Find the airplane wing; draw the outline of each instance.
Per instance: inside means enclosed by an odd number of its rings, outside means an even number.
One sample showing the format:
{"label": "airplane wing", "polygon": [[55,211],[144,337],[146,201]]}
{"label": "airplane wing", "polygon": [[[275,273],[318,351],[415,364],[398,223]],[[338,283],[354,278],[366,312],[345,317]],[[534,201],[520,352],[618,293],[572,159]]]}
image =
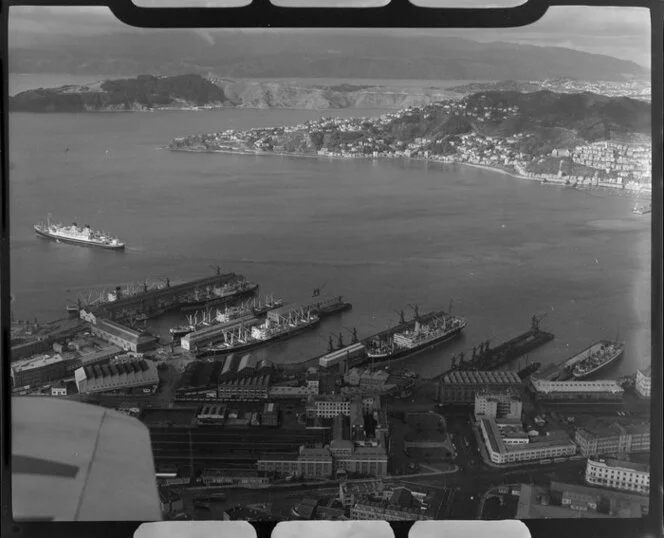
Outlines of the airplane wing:
{"label": "airplane wing", "polygon": [[162,519],[149,434],[148,429],[136,419],[108,409],[52,397],[13,397],[12,402],[12,492],[13,516],[16,521],[153,521]]}

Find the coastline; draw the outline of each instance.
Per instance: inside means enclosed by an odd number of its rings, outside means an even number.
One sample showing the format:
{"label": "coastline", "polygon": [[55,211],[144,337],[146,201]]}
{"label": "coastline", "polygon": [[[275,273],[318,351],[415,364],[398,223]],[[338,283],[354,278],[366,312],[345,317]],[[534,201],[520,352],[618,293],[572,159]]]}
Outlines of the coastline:
{"label": "coastline", "polygon": [[390,157],[386,156],[379,157],[360,155],[353,157],[346,157],[328,154],[324,155],[295,152],[279,152],[258,150],[224,149],[204,149],[182,148],[172,148],[168,146],[164,146],[157,149],[175,152],[204,153],[218,153],[254,156],[309,158],[321,159],[350,160],[362,159],[367,160],[396,160],[411,161],[447,165],[461,165],[492,172],[498,172],[516,179],[534,182],[540,182],[541,184],[569,188],[589,194],[593,192],[602,192],[651,200],[652,193],[603,185],[587,186],[580,186],[568,184],[563,180],[559,181],[537,177],[525,176],[501,167],[455,160],[451,161],[443,161],[434,159],[399,156]]}

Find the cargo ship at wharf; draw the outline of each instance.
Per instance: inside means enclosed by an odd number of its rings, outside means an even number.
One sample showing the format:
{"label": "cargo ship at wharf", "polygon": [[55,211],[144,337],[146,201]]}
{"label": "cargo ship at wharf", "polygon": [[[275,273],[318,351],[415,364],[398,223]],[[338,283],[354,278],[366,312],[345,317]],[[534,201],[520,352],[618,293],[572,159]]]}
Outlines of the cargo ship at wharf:
{"label": "cargo ship at wharf", "polygon": [[467,324],[464,318],[442,311],[433,312],[419,316],[418,307],[414,307],[415,313],[413,320],[406,322],[402,311],[399,324],[387,330],[362,341],[366,349],[366,357],[368,361],[388,361],[409,357],[436,347],[460,334]]}
{"label": "cargo ship at wharf", "polygon": [[561,362],[550,366],[537,374],[539,378],[552,381],[554,380],[565,381],[572,379],[582,379],[595,373],[618,360],[622,357],[624,350],[624,344],[617,341],[613,342],[606,340],[601,340],[594,343],[580,352]]}
{"label": "cargo ship at wharf", "polygon": [[33,226],[35,232],[40,237],[58,242],[119,251],[125,249],[125,244],[118,239],[118,238],[104,232],[92,229],[89,225],[79,226],[74,222],[69,227],[59,223],[52,223],[50,219],[51,215],[49,213],[46,223],[38,223]]}
{"label": "cargo ship at wharf", "polygon": [[[244,320],[238,325],[222,332],[219,336],[224,338],[214,340],[209,344],[195,350],[197,357],[219,356],[239,352],[244,352],[298,335],[302,332],[312,329],[320,323],[320,317],[305,309],[297,310],[292,308],[283,316],[279,310],[268,311],[268,317],[261,323],[258,318]],[[274,312],[276,316],[269,316]]]}

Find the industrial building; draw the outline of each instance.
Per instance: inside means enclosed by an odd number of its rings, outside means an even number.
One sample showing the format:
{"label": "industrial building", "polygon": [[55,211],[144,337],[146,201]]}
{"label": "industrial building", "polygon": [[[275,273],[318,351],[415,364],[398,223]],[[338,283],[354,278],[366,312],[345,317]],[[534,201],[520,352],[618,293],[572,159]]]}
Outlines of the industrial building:
{"label": "industrial building", "polygon": [[520,394],[522,387],[522,381],[515,372],[501,371],[453,371],[444,375],[439,384],[439,399],[441,403],[462,404],[474,404],[476,392],[483,391],[500,392],[509,390],[516,394]]}
{"label": "industrial building", "polygon": [[71,365],[76,363],[77,359],[65,359],[59,354],[54,355],[44,355],[11,363],[11,374],[13,386],[15,388],[30,386],[38,386],[42,385],[65,378]]}
{"label": "industrial building", "polygon": [[112,321],[100,318],[96,318],[96,322],[91,325],[91,330],[94,335],[125,350],[141,353],[155,349],[157,344],[157,338],[138,331],[134,330]]}
{"label": "industrial building", "polygon": [[316,416],[324,418],[332,418],[340,414],[346,415],[350,415],[351,407],[351,403],[349,399],[343,396],[325,395],[327,396],[322,396],[314,401],[312,406],[308,406],[307,412],[309,415],[313,413]]}
{"label": "industrial building", "polygon": [[635,385],[636,392],[643,398],[650,398],[651,390],[651,367],[649,366],[646,368],[637,370],[636,374]]}
{"label": "industrial building", "polygon": [[268,399],[271,377],[269,374],[267,375],[239,378],[227,381],[221,381],[218,386],[218,398],[221,400],[243,400],[247,401]]}
{"label": "industrial building", "polygon": [[583,380],[553,381],[530,378],[528,385],[528,389],[537,400],[621,400],[625,390],[615,381],[609,380],[587,381]]}
{"label": "industrial building", "polygon": [[[482,418],[479,422],[482,435],[487,451],[492,462],[498,464],[520,463],[546,459],[573,456],[576,452],[576,445],[562,432],[558,435],[548,437],[543,440],[534,439],[530,440],[526,433],[511,437],[503,433],[493,418]],[[510,432],[506,429],[505,433]]]}
{"label": "industrial building", "polygon": [[592,458],[587,459],[585,478],[588,484],[616,489],[648,495],[650,491],[650,470],[649,465],[614,459]]}
{"label": "industrial building", "polygon": [[141,359],[123,364],[114,365],[88,366],[77,369],[75,373],[75,379],[78,390],[81,394],[86,394],[142,387],[149,391],[153,390],[158,386],[159,380],[157,369],[153,362]]}
{"label": "industrial building", "polygon": [[519,395],[514,394],[508,391],[496,392],[481,391],[476,394],[474,413],[476,419],[487,418],[514,420],[521,420],[523,404]]}
{"label": "industrial building", "polygon": [[600,422],[592,424],[586,424],[576,430],[575,441],[584,456],[609,455],[626,454],[640,452],[648,452],[650,448],[650,423],[622,425],[616,422],[608,424]]}
{"label": "industrial building", "polygon": [[351,454],[340,455],[335,461],[335,467],[337,471],[343,470],[349,473],[356,473],[378,477],[383,477],[387,475],[388,456],[384,448],[380,446],[369,447],[354,447]]}

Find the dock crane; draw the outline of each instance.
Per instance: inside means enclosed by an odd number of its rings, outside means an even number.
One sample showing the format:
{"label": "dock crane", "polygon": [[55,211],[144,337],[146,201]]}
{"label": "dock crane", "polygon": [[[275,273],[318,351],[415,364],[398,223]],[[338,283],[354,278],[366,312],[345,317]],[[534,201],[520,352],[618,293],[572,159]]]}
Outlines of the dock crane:
{"label": "dock crane", "polygon": [[397,311],[398,310],[394,310],[399,316],[400,324],[404,324],[405,322],[405,315],[403,310]]}
{"label": "dock crane", "polygon": [[413,305],[409,304],[408,306],[413,309],[414,313],[414,318],[415,320],[419,320],[419,308],[417,305]]}
{"label": "dock crane", "polygon": [[322,290],[325,288],[326,284],[323,284],[322,286],[314,288],[313,291],[312,297],[316,297],[320,296]]}
{"label": "dock crane", "polygon": [[354,344],[358,342],[357,329],[355,328],[349,329],[351,328],[344,327],[344,329],[348,331],[351,335],[351,344]]}
{"label": "dock crane", "polygon": [[548,313],[544,313],[543,315],[539,316],[535,315],[534,313],[531,319],[532,321],[531,331],[536,334],[539,332],[539,323],[544,319],[547,317]]}
{"label": "dock crane", "polygon": [[218,265],[211,265],[210,267],[215,270],[217,276],[220,276],[221,274],[221,267]]}

